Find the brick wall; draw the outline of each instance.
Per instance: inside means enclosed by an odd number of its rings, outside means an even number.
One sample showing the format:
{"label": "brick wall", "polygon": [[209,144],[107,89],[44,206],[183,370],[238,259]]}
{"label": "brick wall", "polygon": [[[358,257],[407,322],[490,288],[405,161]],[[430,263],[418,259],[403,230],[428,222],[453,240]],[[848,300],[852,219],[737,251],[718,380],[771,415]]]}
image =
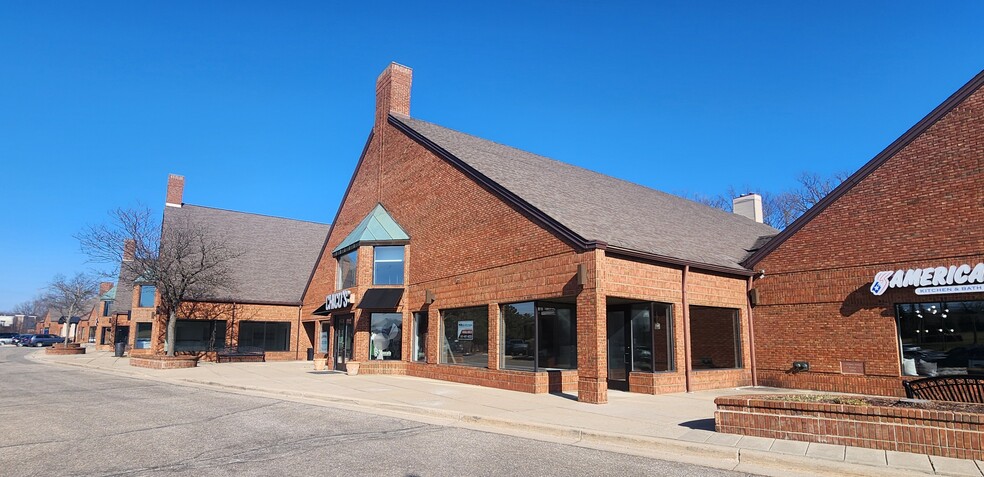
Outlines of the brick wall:
{"label": "brick wall", "polygon": [[[428,321],[427,364],[370,363],[369,368],[381,372],[402,372],[500,387],[540,390],[552,387],[548,375],[499,370],[498,313],[502,304],[560,297],[577,305],[578,371],[561,373],[562,388],[576,382],[581,401],[603,402],[607,401],[606,306],[608,296],[674,304],[673,321],[675,371],[633,377],[633,390],[663,392],[684,390],[686,381],[681,268],[608,257],[603,250],[581,251],[572,247],[484,187],[383,120],[378,110],[374,130],[356,169],[304,299],[301,315],[306,322],[326,320],[312,314],[335,289],[337,261],[330,254],[378,203],[382,205],[411,238],[406,250],[405,292],[398,311],[403,313],[404,361],[411,360],[412,312],[424,312]],[[441,330],[441,310],[478,306],[489,308],[489,369],[438,365]],[[746,307],[745,278],[691,271],[687,287],[692,305]],[[751,382],[748,369],[707,371],[690,376],[695,390],[713,386],[737,386]],[[409,76],[400,76],[395,83],[378,88],[383,109],[390,100],[409,110]],[[364,362],[368,357],[368,313],[355,309],[354,361]],[[351,289],[358,303],[371,282],[372,247],[359,248],[358,267],[359,285]],[[576,277],[579,263],[587,269],[586,284],[579,285]],[[436,298],[432,304],[424,303],[428,289]],[[742,340],[747,343],[747,327],[742,326]],[[354,313],[350,308],[335,313]]]}
{"label": "brick wall", "polygon": [[[760,304],[754,312],[760,384],[838,391],[901,395],[900,359],[893,304],[948,300],[984,300],[984,293],[917,297],[912,288],[891,289],[878,298],[868,291],[875,274],[879,271],[984,262],[984,252],[979,231],[984,220],[984,95],[979,89],[847,192],[754,267],[766,270],[766,276],[754,284],[760,292]],[[811,372],[794,374],[789,369],[794,360],[810,361]],[[863,368],[863,375],[849,374],[843,371],[855,372]]]}
{"label": "brick wall", "polygon": [[[224,346],[238,346],[240,324],[247,321],[258,322],[290,322],[289,350],[280,352],[272,351],[266,352],[266,359],[272,361],[305,359],[307,347],[313,346],[298,320],[298,306],[288,305],[242,304],[221,303],[186,303],[179,314],[180,319],[216,320],[226,322],[226,339]],[[163,354],[165,349],[167,315],[158,315],[153,322],[151,345],[152,354]],[[136,333],[136,319],[131,327],[129,345],[133,345]],[[211,361],[215,356],[205,356]],[[216,343],[216,348],[224,345]]]}
{"label": "brick wall", "polygon": [[859,405],[769,400],[759,396],[725,396],[716,399],[715,425],[717,432],[781,439],[813,442],[951,457],[962,459],[984,459],[984,432],[981,415],[976,413],[919,409],[881,405]]}

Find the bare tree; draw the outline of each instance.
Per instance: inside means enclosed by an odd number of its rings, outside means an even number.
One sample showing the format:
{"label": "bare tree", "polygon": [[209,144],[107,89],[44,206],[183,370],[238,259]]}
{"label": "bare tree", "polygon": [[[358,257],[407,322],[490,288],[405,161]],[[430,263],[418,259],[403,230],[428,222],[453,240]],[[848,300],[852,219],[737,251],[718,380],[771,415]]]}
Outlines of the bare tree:
{"label": "bare tree", "polygon": [[47,287],[46,300],[51,308],[67,314],[64,331],[65,336],[64,343],[66,347],[72,335],[71,331],[71,320],[76,312],[82,312],[89,301],[97,296],[99,288],[99,282],[95,277],[82,273],[78,273],[68,280],[62,275],[57,275]]}
{"label": "bare tree", "polygon": [[[166,355],[174,356],[176,327],[178,314],[184,312],[187,304],[213,301],[232,292],[235,287],[231,271],[233,263],[242,257],[244,251],[233,248],[219,231],[211,229],[207,224],[196,221],[180,211],[166,214],[162,224],[153,219],[151,211],[147,208],[127,209],[120,208],[110,212],[111,219],[109,223],[89,227],[77,235],[83,251],[95,262],[118,264],[120,281],[152,283],[157,287],[157,316],[166,316]],[[128,241],[131,245],[128,250],[120,245]]]}
{"label": "bare tree", "polygon": [[713,196],[698,194],[685,195],[685,197],[699,203],[731,212],[733,207],[733,199],[745,193],[752,192],[758,193],[762,198],[763,218],[763,222],[776,228],[781,228],[785,226],[783,220],[784,214],[784,210],[781,204],[782,195],[777,195],[759,188],[746,186],[738,189],[733,186],[729,186],[726,193]]}
{"label": "bare tree", "polygon": [[[741,191],[755,191],[763,197],[763,214],[765,223],[780,230],[785,228],[807,211],[839,185],[849,175],[845,173],[838,173],[830,177],[824,177],[816,173],[804,172],[797,177],[798,185],[785,191],[774,193],[757,188],[743,187]],[[697,202],[731,212],[732,206],[732,199],[741,195],[734,186],[728,188],[726,193],[713,196],[698,194],[685,194],[684,196]]]}

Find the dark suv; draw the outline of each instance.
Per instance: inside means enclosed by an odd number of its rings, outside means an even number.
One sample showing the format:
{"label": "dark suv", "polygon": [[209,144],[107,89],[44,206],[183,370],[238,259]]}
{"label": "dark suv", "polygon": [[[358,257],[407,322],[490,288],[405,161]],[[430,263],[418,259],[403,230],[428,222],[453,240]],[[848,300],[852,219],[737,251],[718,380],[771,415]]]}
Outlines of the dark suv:
{"label": "dark suv", "polygon": [[33,346],[35,347],[50,346],[56,343],[60,343],[64,341],[64,337],[56,335],[48,334],[38,334],[31,337],[26,343],[22,344],[22,346]]}

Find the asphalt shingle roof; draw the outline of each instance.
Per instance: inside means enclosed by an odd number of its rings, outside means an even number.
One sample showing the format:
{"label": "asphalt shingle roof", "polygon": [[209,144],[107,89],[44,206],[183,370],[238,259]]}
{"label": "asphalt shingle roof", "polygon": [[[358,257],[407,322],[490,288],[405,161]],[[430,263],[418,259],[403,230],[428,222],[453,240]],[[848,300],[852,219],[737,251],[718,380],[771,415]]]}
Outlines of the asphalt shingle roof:
{"label": "asphalt shingle roof", "polygon": [[232,263],[233,290],[219,293],[213,298],[217,301],[233,301],[253,303],[272,303],[293,304],[301,302],[304,289],[318,258],[330,227],[325,224],[218,209],[185,204],[181,207],[165,207],[165,224],[170,218],[185,217],[196,223],[202,223],[221,233],[230,246],[244,254]]}
{"label": "asphalt shingle roof", "polygon": [[453,130],[403,115],[391,114],[392,118],[451,154],[489,179],[503,187],[584,239],[604,242],[613,247],[728,269],[748,270],[739,264],[767,238],[779,233],[776,229],[744,217],[673,195]]}

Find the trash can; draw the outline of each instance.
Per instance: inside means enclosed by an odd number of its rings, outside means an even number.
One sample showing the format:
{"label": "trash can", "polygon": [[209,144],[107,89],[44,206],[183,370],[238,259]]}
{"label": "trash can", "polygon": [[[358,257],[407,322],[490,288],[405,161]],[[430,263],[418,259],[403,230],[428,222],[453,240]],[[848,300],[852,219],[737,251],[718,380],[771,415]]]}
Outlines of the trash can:
{"label": "trash can", "polygon": [[307,360],[309,361],[313,361],[314,359],[314,348],[307,348]]}
{"label": "trash can", "polygon": [[123,357],[124,355],[125,350],[126,346],[126,343],[122,342],[117,342],[119,343],[115,343],[115,351],[114,356],[117,357]]}

